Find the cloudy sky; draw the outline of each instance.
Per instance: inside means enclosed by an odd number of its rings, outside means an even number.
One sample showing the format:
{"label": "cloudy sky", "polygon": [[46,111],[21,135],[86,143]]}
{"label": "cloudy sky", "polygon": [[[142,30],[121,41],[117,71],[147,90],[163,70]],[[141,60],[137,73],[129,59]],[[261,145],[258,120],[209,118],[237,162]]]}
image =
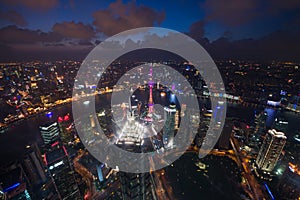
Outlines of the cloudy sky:
{"label": "cloudy sky", "polygon": [[156,0],[148,1],[144,0],[138,1],[74,0],[0,0],[0,61],[58,59],[84,58],[89,51],[102,40],[112,35],[128,29],[146,26],[157,26],[176,30],[187,34],[200,42],[215,59],[234,58],[269,61],[274,59],[286,61],[300,61],[300,36],[300,0],[270,0],[266,1],[252,0],[168,0],[162,1]]}

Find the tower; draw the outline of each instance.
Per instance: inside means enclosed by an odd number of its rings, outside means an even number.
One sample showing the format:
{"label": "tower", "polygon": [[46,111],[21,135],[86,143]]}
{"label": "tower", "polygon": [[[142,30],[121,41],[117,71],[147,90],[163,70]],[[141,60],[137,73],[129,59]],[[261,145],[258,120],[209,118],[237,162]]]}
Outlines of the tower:
{"label": "tower", "polygon": [[38,147],[37,148],[37,144],[35,143],[27,148],[26,153],[23,160],[24,171],[25,171],[30,181],[31,186],[32,185],[36,185],[40,183],[44,183],[47,179],[45,172],[44,165],[43,161],[42,160],[41,154]]}
{"label": "tower", "polygon": [[69,114],[64,115],[66,116],[59,116],[57,120],[59,129],[60,131],[61,136],[61,140],[65,143],[66,143],[70,142],[73,138],[72,127],[72,121]]}
{"label": "tower", "polygon": [[279,195],[282,199],[295,199],[299,198],[300,192],[300,171],[299,166],[296,165],[292,163],[289,163],[278,184],[277,185],[277,189],[279,192],[280,190]]}
{"label": "tower", "polygon": [[149,87],[149,94],[148,109],[148,114],[152,114],[154,110],[153,94],[151,93],[153,93],[153,89],[154,83],[152,79],[153,72],[152,70],[152,66],[150,69],[149,75],[150,79],[148,83]]}
{"label": "tower", "polygon": [[54,183],[55,188],[60,198],[58,199],[69,200],[79,200],[82,198],[81,197],[78,186],[76,182],[73,167],[70,160],[69,161],[69,156],[67,151],[65,147],[59,142],[54,142],[48,150],[44,155],[44,160],[49,172],[50,173]]}
{"label": "tower", "polygon": [[139,101],[137,106],[137,110],[139,117],[141,113],[141,108],[142,104],[141,101]]}
{"label": "tower", "polygon": [[[121,192],[123,200],[149,200],[156,199],[155,192],[152,179],[150,173],[133,173],[119,172],[119,176],[121,185]],[[127,151],[136,153],[140,153],[144,151],[144,140],[143,136],[144,132],[144,128],[143,125],[138,123],[135,119],[134,111],[134,107],[131,103],[131,97],[129,97],[129,108],[127,114],[127,119],[115,143],[120,148]],[[149,106],[149,110],[148,114],[151,114],[153,110],[152,90],[152,86],[151,84],[150,91]],[[139,103],[137,107],[139,113],[140,111],[141,103]],[[128,165],[131,161],[124,161],[124,165]]]}
{"label": "tower", "polygon": [[[256,164],[258,168],[258,170],[257,174],[262,174],[258,171],[264,172],[263,174],[270,174],[274,168],[278,160],[287,139],[284,133],[276,131],[275,129],[270,129],[267,133],[259,152],[256,160]],[[259,176],[262,177],[264,176]]]}
{"label": "tower", "polygon": [[172,104],[167,107],[164,108],[164,117],[165,123],[163,129],[163,143],[165,148],[172,148],[173,146],[173,141],[175,132],[176,120],[176,112],[177,112],[175,104]]}
{"label": "tower", "polygon": [[40,126],[39,129],[41,133],[41,135],[45,144],[48,144],[53,142],[56,141],[59,136],[60,131],[59,130],[57,121],[52,123],[48,123]]}
{"label": "tower", "polygon": [[120,181],[121,183],[122,199],[125,200],[151,200],[155,199],[154,196],[154,190],[152,186],[151,181],[150,173],[146,173],[138,174],[129,173],[119,172]]}
{"label": "tower", "polygon": [[0,192],[4,198],[4,199],[19,200],[31,200],[32,196],[30,195],[28,186],[26,182],[28,182],[26,180],[27,178],[22,166],[17,163],[15,163],[11,165],[6,167],[3,171],[3,173],[1,170],[0,177],[1,182],[0,185]]}

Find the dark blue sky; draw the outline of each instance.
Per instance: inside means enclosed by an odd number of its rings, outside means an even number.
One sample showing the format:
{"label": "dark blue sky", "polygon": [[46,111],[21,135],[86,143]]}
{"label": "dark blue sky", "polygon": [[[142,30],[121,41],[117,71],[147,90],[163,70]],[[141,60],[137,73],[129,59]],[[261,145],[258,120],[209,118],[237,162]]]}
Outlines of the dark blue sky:
{"label": "dark blue sky", "polygon": [[300,25],[300,1],[296,0],[271,0],[267,1],[251,0],[163,0],[117,1],[97,0],[0,0],[0,47],[8,48],[9,52],[26,47],[31,49],[38,49],[38,45],[34,46],[35,44],[44,45],[63,45],[68,41],[72,40],[72,44],[81,45],[95,44],[95,40],[101,40],[106,37],[128,29],[144,26],[158,26],[172,29],[189,34],[197,39],[206,38],[212,43],[224,38],[228,38],[230,42],[234,42],[251,38],[257,40],[270,37],[274,37],[275,32],[277,41],[280,37],[289,37],[298,33]]}

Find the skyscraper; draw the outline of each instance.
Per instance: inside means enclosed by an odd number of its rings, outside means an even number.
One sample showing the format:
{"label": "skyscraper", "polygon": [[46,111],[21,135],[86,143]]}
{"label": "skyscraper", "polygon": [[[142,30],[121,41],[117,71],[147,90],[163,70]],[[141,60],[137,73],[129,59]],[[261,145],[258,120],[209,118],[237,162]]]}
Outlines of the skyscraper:
{"label": "skyscraper", "polygon": [[22,166],[20,164],[14,163],[13,165],[7,166],[4,172],[0,171],[0,178],[1,182],[0,184],[0,188],[2,188],[0,192],[3,194],[3,197],[12,200],[31,200],[32,198],[28,190],[28,186],[26,183],[26,175],[23,170]]}
{"label": "skyscraper", "polygon": [[65,143],[67,143],[71,141],[73,137],[72,128],[72,121],[69,114],[64,115],[66,116],[59,116],[57,120],[59,129],[60,130],[61,140]]}
{"label": "skyscraper", "polygon": [[[133,173],[119,172],[119,176],[121,185],[121,194],[123,200],[150,200],[155,199],[155,193],[150,173]],[[147,146],[144,144],[144,132],[147,127],[140,124],[135,120],[135,116],[131,113],[133,112],[130,100],[129,98],[129,108],[127,114],[126,121],[116,141],[116,145],[123,149],[127,151],[136,153],[140,153],[144,151],[144,146]],[[127,164],[133,161],[124,161],[124,165],[129,165]],[[149,107],[148,114],[152,114],[153,109],[152,111]],[[151,90],[150,93],[151,96]]]}
{"label": "skyscraper", "polygon": [[282,132],[287,132],[288,128],[288,122],[285,118],[281,117],[277,117],[276,119],[275,117],[274,128],[275,129]]}
{"label": "skyscraper", "polygon": [[[270,174],[274,168],[278,160],[287,139],[284,133],[276,131],[275,129],[270,129],[267,133],[264,140],[259,152],[256,160],[256,164],[258,168],[257,174],[261,174],[258,176],[262,176],[262,174]],[[259,173],[262,172],[264,173]]]}
{"label": "skyscraper", "polygon": [[164,108],[164,119],[165,121],[163,129],[163,143],[165,148],[172,148],[173,146],[173,141],[175,132],[176,112],[177,112],[175,104],[170,104],[169,106]]}
{"label": "skyscraper", "polygon": [[119,172],[120,181],[121,183],[122,199],[125,200],[153,200],[155,195],[154,193],[154,189],[152,188],[151,190],[151,180],[150,173],[146,173],[138,174],[129,173]]}
{"label": "skyscraper", "polygon": [[300,196],[300,171],[299,166],[289,163],[277,186],[277,190],[279,191],[279,194],[282,199],[298,199]]}
{"label": "skyscraper", "polygon": [[44,160],[50,173],[54,183],[55,188],[60,197],[60,199],[67,200],[80,200],[81,198],[78,186],[75,179],[73,167],[69,159],[69,156],[67,151],[65,147],[58,142],[54,142],[48,150],[44,155]]}
{"label": "skyscraper", "polygon": [[38,184],[43,183],[47,180],[45,172],[44,165],[39,149],[37,146],[37,143],[27,147],[27,152],[24,157],[23,161],[24,171],[26,172],[26,176],[27,175],[31,185],[35,185]]}
{"label": "skyscraper", "polygon": [[53,123],[48,123],[40,126],[39,129],[41,133],[41,135],[45,144],[48,144],[56,141],[59,136],[60,132],[59,130],[58,123],[56,122],[51,122]]}

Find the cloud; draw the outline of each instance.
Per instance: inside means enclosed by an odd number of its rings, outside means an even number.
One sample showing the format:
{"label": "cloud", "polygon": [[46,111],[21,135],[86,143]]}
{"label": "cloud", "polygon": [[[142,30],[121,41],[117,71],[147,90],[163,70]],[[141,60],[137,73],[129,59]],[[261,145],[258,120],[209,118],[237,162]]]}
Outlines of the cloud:
{"label": "cloud", "polygon": [[58,43],[72,44],[73,45],[91,44],[90,41],[95,34],[94,30],[90,25],[86,25],[80,22],[79,23],[71,22],[64,22],[62,23],[58,23],[53,26],[51,31],[45,32],[38,30],[32,30],[24,28],[20,28],[14,25],[11,25],[0,29],[0,44],[10,45],[15,44],[21,45],[28,44],[43,44],[49,46],[54,45],[54,47]]}
{"label": "cloud", "polygon": [[224,37],[222,37],[206,46],[209,53],[215,58],[230,59],[234,58],[250,60],[263,61],[270,61],[274,60],[281,61],[300,61],[299,57],[298,52],[300,52],[300,40],[298,36],[300,32],[277,31],[269,34],[264,37],[257,39],[247,39],[232,41]]}
{"label": "cloud", "polygon": [[3,0],[1,1],[7,5],[12,6],[22,6],[35,10],[48,10],[52,8],[53,8],[59,4],[59,0]]}
{"label": "cloud", "polygon": [[93,23],[96,27],[98,31],[103,32],[105,35],[110,36],[115,34],[129,29],[141,27],[158,25],[163,21],[165,17],[165,13],[156,11],[154,9],[141,5],[137,6],[134,1],[130,2],[124,5],[121,0],[117,1],[109,5],[108,9],[103,10],[99,10],[93,13],[94,20]]}
{"label": "cloud", "polygon": [[263,1],[257,0],[206,0],[204,3],[200,4],[202,9],[204,9],[205,13],[205,21],[209,22],[212,21],[218,22],[224,25],[229,26],[239,26],[255,20],[259,20],[269,18],[275,18],[281,15],[286,15],[284,14],[292,15],[297,14],[300,7],[300,0],[288,0],[290,1],[274,0]]}
{"label": "cloud", "polygon": [[205,22],[202,20],[200,20],[194,23],[190,26],[188,35],[193,38],[193,39],[198,40],[204,37],[205,32],[204,25],[205,27]]}
{"label": "cloud", "polygon": [[90,25],[87,25],[80,22],[77,23],[73,21],[69,22],[56,23],[52,28],[53,32],[61,35],[64,37],[71,38],[75,38],[85,40],[89,40],[93,37],[95,36],[95,32],[94,28]]}
{"label": "cloud", "polygon": [[5,12],[0,11],[0,20],[4,20],[19,26],[27,26],[28,24],[27,22],[22,15],[15,11],[11,11]]}
{"label": "cloud", "polygon": [[32,30],[20,28],[14,25],[12,25],[0,29],[0,43],[3,44],[28,44],[43,43],[58,42],[62,40],[64,38],[58,34],[56,34],[52,32],[47,33],[39,30]]}
{"label": "cloud", "polygon": [[[61,24],[67,24],[65,29],[61,28],[52,28],[56,30],[54,31],[45,32],[38,30],[31,30],[24,28],[20,28],[14,25],[11,25],[0,29],[0,61],[15,61],[43,59],[49,60],[66,59],[83,59],[94,46],[90,41],[88,37],[93,34],[87,33],[89,29],[81,23],[67,22]],[[69,24],[75,24],[76,27],[83,27],[83,33],[76,32],[76,28],[75,29],[69,28]],[[75,34],[70,34],[70,29],[75,31]]]}
{"label": "cloud", "polygon": [[241,0],[243,1],[237,0],[208,0],[202,5],[206,12],[206,16],[205,20],[210,21],[218,21],[225,25],[232,26],[236,26],[244,24],[259,16],[259,13],[257,9],[258,5],[257,1],[255,0]]}

